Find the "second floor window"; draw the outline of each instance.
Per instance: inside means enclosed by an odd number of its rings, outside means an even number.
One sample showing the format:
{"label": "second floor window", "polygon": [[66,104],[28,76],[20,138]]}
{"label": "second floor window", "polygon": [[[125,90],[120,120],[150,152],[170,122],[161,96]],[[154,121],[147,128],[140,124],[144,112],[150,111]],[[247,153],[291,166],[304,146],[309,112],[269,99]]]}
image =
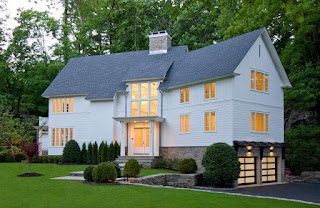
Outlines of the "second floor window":
{"label": "second floor window", "polygon": [[215,131],[216,129],[216,113],[214,112],[208,112],[206,113],[205,114],[205,131]]}
{"label": "second floor window", "polygon": [[52,146],[61,147],[65,146],[65,145],[68,141],[73,139],[73,128],[53,128],[52,131]]}
{"label": "second floor window", "polygon": [[251,112],[251,131],[254,132],[268,132],[268,122],[269,124],[268,118],[268,114],[261,113]]}
{"label": "second floor window", "polygon": [[57,98],[52,100],[52,113],[58,113],[73,112],[73,105],[74,99],[72,98]]}
{"label": "second floor window", "polygon": [[180,132],[183,133],[188,133],[189,131],[189,115],[181,115],[180,118]]}
{"label": "second floor window", "polygon": [[251,70],[251,89],[255,90],[260,91],[268,92],[268,74]]}
{"label": "second floor window", "polygon": [[143,83],[132,83],[131,86],[131,115],[132,117],[145,116],[157,116],[158,106],[157,99],[158,95],[158,91],[157,90],[158,86],[157,82],[147,82]]}
{"label": "second floor window", "polygon": [[205,99],[215,98],[215,83],[213,82],[211,83],[209,83],[205,84]]}
{"label": "second floor window", "polygon": [[180,103],[188,103],[189,101],[189,88],[182,88],[184,89],[180,89]]}

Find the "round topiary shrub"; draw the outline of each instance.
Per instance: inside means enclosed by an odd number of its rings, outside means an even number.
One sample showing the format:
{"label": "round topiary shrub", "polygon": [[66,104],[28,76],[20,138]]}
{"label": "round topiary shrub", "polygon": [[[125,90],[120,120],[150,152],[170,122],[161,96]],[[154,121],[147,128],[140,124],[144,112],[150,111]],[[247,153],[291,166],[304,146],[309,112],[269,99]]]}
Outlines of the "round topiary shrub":
{"label": "round topiary shrub", "polygon": [[93,181],[93,177],[92,174],[95,167],[93,166],[89,166],[85,169],[84,173],[84,177],[86,180],[87,181],[92,182]]}
{"label": "round topiary shrub", "polygon": [[67,163],[73,163],[80,162],[81,154],[80,148],[78,144],[75,140],[69,140],[71,141],[67,142],[63,150],[62,162]]}
{"label": "round topiary shrub", "polygon": [[109,181],[113,181],[116,179],[117,175],[116,168],[115,170],[114,166],[106,162],[102,162],[104,163],[97,164],[99,165],[95,167],[92,173],[92,175],[94,182],[99,183],[105,183]]}
{"label": "round topiary shrub", "polygon": [[190,174],[191,173],[195,173],[197,170],[197,165],[194,159],[190,158],[186,158],[188,159],[184,159],[180,161],[178,165],[178,169],[180,173]]}
{"label": "round topiary shrub", "polygon": [[124,175],[126,176],[128,175],[130,177],[136,177],[140,174],[141,168],[141,167],[136,159],[132,158],[128,160],[124,167]]}
{"label": "round topiary shrub", "polygon": [[211,185],[218,187],[232,187],[234,182],[238,178],[240,171],[240,164],[237,153],[232,147],[225,143],[217,143],[212,145],[207,148],[202,160],[202,164],[205,169],[204,175],[204,179]]}
{"label": "round topiary shrub", "polygon": [[121,171],[120,167],[118,163],[113,161],[109,161],[108,163],[109,163],[115,167],[117,174],[117,178],[120,178],[121,176]]}

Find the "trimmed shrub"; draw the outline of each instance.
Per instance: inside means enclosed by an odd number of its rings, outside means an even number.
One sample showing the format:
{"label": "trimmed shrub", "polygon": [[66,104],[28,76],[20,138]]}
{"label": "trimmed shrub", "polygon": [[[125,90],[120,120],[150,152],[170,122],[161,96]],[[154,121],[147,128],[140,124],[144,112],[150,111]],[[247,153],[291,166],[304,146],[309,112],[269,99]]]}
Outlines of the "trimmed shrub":
{"label": "trimmed shrub", "polygon": [[80,162],[80,158],[81,154],[80,148],[78,144],[75,140],[71,140],[69,141],[68,141],[63,150],[63,154],[62,161],[65,163],[73,163]]}
{"label": "trimmed shrub", "polygon": [[0,162],[5,162],[6,154],[2,152],[0,152]]}
{"label": "trimmed shrub", "polygon": [[19,154],[15,155],[15,161],[17,162],[21,162],[21,161],[26,159],[24,154],[22,153],[17,153]]}
{"label": "trimmed shrub", "polygon": [[131,160],[130,158],[126,164],[125,163],[124,170],[124,175],[126,176],[128,175],[130,177],[136,177],[140,174],[141,168],[141,167],[137,160],[133,158],[131,158]]}
{"label": "trimmed shrub", "polygon": [[55,155],[57,156],[53,156],[53,162],[55,163],[59,163],[63,161],[63,156],[61,155]]}
{"label": "trimmed shrub", "polygon": [[108,149],[107,161],[114,161],[114,158],[115,152],[113,143],[111,142]]}
{"label": "trimmed shrub", "polygon": [[188,159],[184,159],[180,161],[178,165],[178,169],[180,173],[186,173],[184,174],[195,173],[197,170],[197,165],[194,159],[190,158],[186,158]]}
{"label": "trimmed shrub", "polygon": [[86,145],[87,144],[83,143],[81,151],[81,158],[80,159],[81,163],[86,163],[87,161],[86,156],[87,158],[87,154]]}
{"label": "trimmed shrub", "polygon": [[104,153],[105,146],[104,142],[101,142],[99,146],[98,153],[98,161],[99,163],[104,162],[105,162],[105,156],[104,155],[105,151]]}
{"label": "trimmed shrub", "polygon": [[92,163],[92,143],[90,142],[88,146],[87,157],[86,155],[87,163],[90,164]]}
{"label": "trimmed shrub", "polygon": [[121,176],[121,171],[120,167],[118,163],[113,161],[112,161],[107,162],[111,164],[115,167],[117,174],[117,178],[120,178]]}
{"label": "trimmed shrub", "polygon": [[47,163],[48,161],[48,156],[39,156],[38,158],[38,162],[41,163]]}
{"label": "trimmed shrub", "polygon": [[84,173],[84,177],[86,180],[87,181],[92,182],[93,181],[93,177],[92,174],[95,167],[93,166],[89,166],[85,169]]}
{"label": "trimmed shrub", "polygon": [[117,175],[117,174],[116,170],[114,166],[106,162],[102,162],[104,163],[97,164],[99,165],[93,169],[92,175],[94,182],[99,183],[105,183],[109,181],[113,181],[116,179]]}
{"label": "trimmed shrub", "polygon": [[217,143],[212,145],[207,148],[202,160],[202,164],[205,168],[204,177],[208,184],[217,187],[232,187],[234,182],[238,178],[240,171],[240,164],[237,153],[232,147],[225,143]]}
{"label": "trimmed shrub", "polygon": [[98,146],[96,141],[93,145],[92,152],[92,164],[98,164]]}

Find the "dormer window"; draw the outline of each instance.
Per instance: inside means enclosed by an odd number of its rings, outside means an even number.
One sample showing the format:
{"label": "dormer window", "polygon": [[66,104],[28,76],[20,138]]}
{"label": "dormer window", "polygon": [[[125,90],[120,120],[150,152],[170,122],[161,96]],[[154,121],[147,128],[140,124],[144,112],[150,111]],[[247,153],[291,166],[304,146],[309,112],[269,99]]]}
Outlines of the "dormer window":
{"label": "dormer window", "polygon": [[132,83],[131,86],[131,116],[133,117],[146,116],[157,116],[158,106],[157,100],[158,94],[157,87],[158,89],[158,83],[156,82],[145,82],[141,83]]}

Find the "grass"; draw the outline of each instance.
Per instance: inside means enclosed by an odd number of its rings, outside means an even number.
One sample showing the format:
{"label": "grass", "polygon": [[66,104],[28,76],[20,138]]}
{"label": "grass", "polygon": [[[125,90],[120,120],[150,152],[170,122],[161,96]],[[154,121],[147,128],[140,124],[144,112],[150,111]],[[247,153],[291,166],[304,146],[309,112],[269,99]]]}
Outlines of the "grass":
{"label": "grass", "polygon": [[[241,208],[259,207],[260,208],[296,208],[317,207],[319,206],[285,201],[245,197],[222,194],[160,188],[151,188],[134,186],[114,185],[91,185],[75,181],[53,180],[49,178],[68,175],[68,172],[82,170],[87,166],[62,166],[51,164],[32,164],[32,171],[45,175],[41,177],[27,178],[16,177],[16,175],[24,173],[28,171],[28,165],[19,163],[0,163],[0,207],[4,207],[9,208],[14,207],[35,208],[42,207],[59,208],[104,207],[112,208],[115,207],[128,207],[132,208],[137,207],[141,208],[150,207],[172,207],[176,208],[183,207],[190,207]],[[151,171],[143,169],[143,174],[151,173]]]}
{"label": "grass", "polygon": [[142,168],[140,173],[139,176],[140,177],[145,176],[158,174],[163,173],[178,173],[178,171],[171,170],[165,169],[152,169]]}

